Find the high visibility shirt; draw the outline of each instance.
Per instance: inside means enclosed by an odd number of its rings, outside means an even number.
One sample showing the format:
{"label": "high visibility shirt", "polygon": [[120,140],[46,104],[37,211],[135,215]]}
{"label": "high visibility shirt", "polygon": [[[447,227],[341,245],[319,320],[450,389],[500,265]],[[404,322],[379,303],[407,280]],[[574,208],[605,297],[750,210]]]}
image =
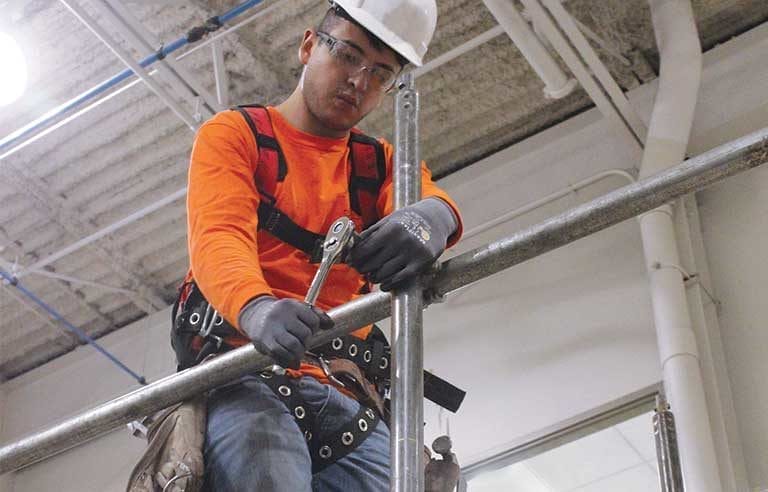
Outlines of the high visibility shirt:
{"label": "high visibility shirt", "polygon": [[[303,300],[319,265],[309,263],[305,253],[259,229],[257,211],[261,199],[253,178],[258,161],[258,151],[251,129],[238,111],[226,111],[218,114],[200,127],[192,150],[187,201],[190,268],[187,278],[194,278],[204,296],[230,324],[239,330],[238,317],[240,310],[251,300],[262,295]],[[305,133],[290,125],[274,107],[268,107],[276,138],[284,154],[288,170],[287,176],[276,188],[277,207],[303,228],[323,235],[340,215],[351,217],[360,233],[362,218],[351,209],[348,188],[351,171],[348,138],[326,138]],[[325,311],[356,298],[365,281],[359,273],[344,263],[333,266],[315,304]],[[381,138],[385,151],[387,173],[377,200],[377,211],[382,218],[393,211],[394,193],[392,176],[393,146]],[[453,208],[459,227],[449,240],[449,246],[458,241],[463,227],[458,208],[451,198],[432,181],[429,169],[422,163],[423,197],[438,197]],[[226,342],[236,346],[248,343],[249,339],[244,335]],[[371,329],[367,326],[353,334],[364,339]],[[302,367],[302,372],[320,376],[321,371]]]}

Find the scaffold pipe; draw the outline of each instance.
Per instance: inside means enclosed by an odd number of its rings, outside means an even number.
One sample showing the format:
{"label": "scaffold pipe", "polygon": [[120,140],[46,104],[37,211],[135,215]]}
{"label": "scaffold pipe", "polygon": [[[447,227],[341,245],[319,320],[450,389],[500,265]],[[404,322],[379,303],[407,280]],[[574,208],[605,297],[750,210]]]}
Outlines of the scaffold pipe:
{"label": "scaffold pipe", "polygon": [[[686,194],[700,190],[725,178],[758,166],[768,160],[768,127],[690,159],[682,164],[612,192],[510,236],[442,262],[437,272],[424,278],[425,296],[427,300],[447,293],[660,206]],[[133,420],[223,384],[246,373],[271,365],[273,361],[258,352],[251,344],[226,353],[207,363],[175,374],[77,415],[40,432],[0,448],[0,474],[19,469],[81,444]],[[313,334],[308,346],[315,347],[390,315],[390,294],[376,292],[351,301],[328,312],[337,325],[333,329]]]}

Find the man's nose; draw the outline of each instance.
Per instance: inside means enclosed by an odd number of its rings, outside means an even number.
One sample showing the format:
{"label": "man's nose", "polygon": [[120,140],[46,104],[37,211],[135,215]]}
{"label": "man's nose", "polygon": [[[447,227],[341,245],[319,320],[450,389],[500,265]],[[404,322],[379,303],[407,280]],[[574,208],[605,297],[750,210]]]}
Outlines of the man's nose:
{"label": "man's nose", "polygon": [[358,70],[350,72],[348,81],[354,85],[357,90],[361,92],[365,92],[368,88],[369,84],[369,79],[370,75],[366,67],[360,67]]}

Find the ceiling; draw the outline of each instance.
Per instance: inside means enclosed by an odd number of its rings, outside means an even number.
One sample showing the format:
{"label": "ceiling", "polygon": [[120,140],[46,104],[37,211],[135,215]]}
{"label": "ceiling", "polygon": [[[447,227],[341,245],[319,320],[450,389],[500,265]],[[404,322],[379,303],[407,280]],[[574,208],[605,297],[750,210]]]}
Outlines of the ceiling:
{"label": "ceiling", "polygon": [[[188,156],[195,133],[143,83],[122,82],[95,99],[103,102],[52,130],[30,132],[33,140],[19,149],[22,139],[9,144],[14,132],[125,69],[125,65],[58,0],[0,0],[0,29],[13,35],[27,55],[30,84],[24,97],[0,112],[0,268],[18,273],[19,285],[61,314],[68,323],[96,339],[170,305],[187,267],[184,199]],[[589,96],[579,88],[562,99],[547,99],[542,92],[543,84],[507,36],[501,35],[420,77],[422,153],[436,176],[445,176],[593,106]],[[295,55],[303,29],[316,23],[326,8],[325,0],[268,0],[229,23],[235,23],[261,11],[261,16],[222,40],[230,103],[278,103],[292,91],[301,68]],[[571,0],[563,3],[568,11],[602,40],[596,51],[620,87],[626,91],[656,77],[658,59],[646,0]],[[5,284],[0,290],[0,378],[8,380],[63,354],[82,343],[19,289]],[[209,17],[227,11],[237,3],[230,0],[173,0],[158,2],[123,0],[123,4],[155,38],[169,43]],[[704,50],[767,20],[768,4],[763,0],[693,0],[693,5]],[[434,59],[496,26],[496,22],[480,0],[439,0],[439,24],[427,60]],[[31,272],[26,268],[177,192],[177,198],[161,208]],[[215,92],[214,69],[210,46],[188,54],[179,63],[196,83]],[[148,55],[120,36],[113,23],[97,9],[105,0],[75,0],[136,60]],[[368,132],[392,137],[391,99],[360,125]],[[200,108],[162,78],[154,77],[189,114]],[[73,116],[90,102],[65,114]],[[191,49],[187,47],[173,54],[177,56]]]}

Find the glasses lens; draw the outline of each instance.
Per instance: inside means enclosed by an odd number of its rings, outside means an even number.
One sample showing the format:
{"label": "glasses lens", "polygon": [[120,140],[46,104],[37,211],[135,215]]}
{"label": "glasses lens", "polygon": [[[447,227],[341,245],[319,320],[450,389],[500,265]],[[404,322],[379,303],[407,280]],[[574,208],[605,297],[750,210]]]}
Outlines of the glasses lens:
{"label": "glasses lens", "polygon": [[370,70],[371,74],[371,80],[379,87],[384,90],[389,90],[394,83],[396,78],[396,74],[392,71],[388,69],[381,67],[374,67]]}

